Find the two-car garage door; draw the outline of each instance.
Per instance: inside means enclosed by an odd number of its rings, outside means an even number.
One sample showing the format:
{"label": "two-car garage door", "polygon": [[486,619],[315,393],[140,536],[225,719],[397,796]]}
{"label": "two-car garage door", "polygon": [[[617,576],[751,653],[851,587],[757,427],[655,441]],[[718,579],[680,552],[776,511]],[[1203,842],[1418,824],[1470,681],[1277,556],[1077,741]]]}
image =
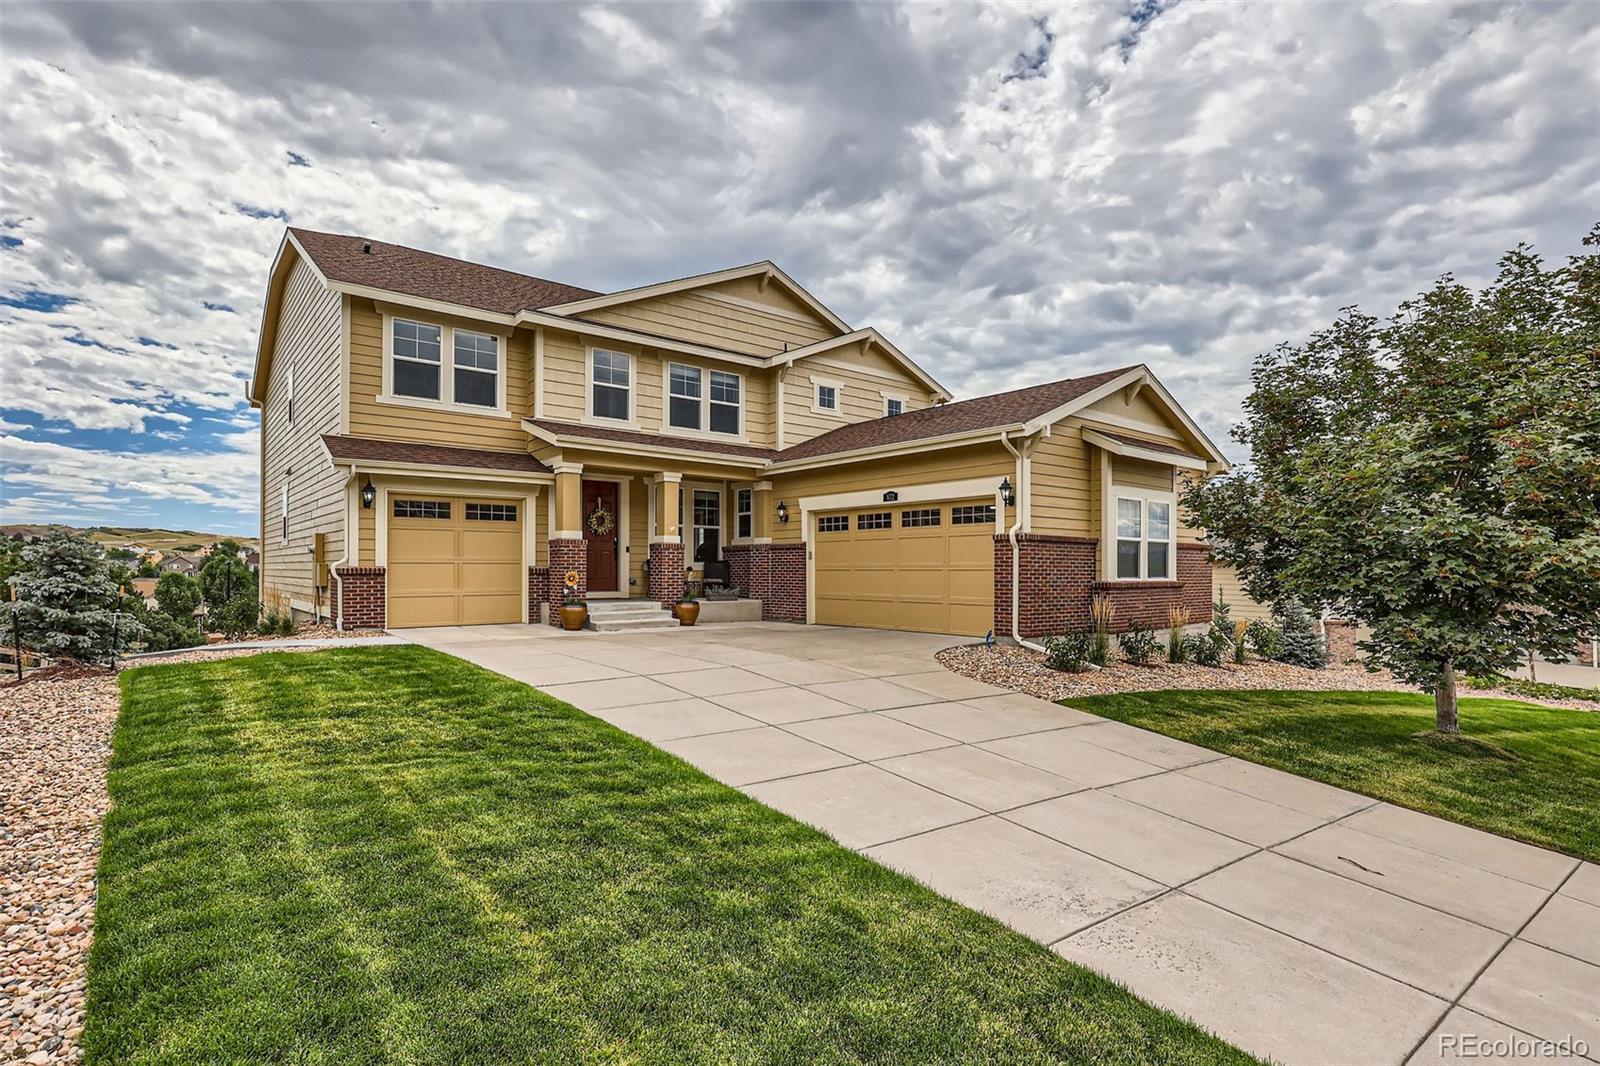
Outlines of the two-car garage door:
{"label": "two-car garage door", "polygon": [[523,559],[524,504],[518,501],[390,493],[388,504],[388,625],[392,628],[522,621],[527,582]]}
{"label": "two-car garage door", "polygon": [[825,624],[980,636],[992,628],[995,509],[992,499],[882,506],[818,514],[814,534],[815,622]]}

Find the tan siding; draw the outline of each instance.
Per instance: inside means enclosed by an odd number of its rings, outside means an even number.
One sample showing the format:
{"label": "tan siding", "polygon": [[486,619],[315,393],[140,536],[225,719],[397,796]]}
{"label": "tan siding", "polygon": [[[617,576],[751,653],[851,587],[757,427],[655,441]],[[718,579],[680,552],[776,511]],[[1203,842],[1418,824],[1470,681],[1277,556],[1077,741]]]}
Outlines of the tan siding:
{"label": "tan siding", "polygon": [[802,540],[799,499],[803,497],[870,490],[880,491],[920,484],[977,478],[992,479],[995,486],[1014,471],[1013,459],[998,443],[987,444],[863,462],[773,477],[772,507],[782,500],[787,504],[791,519],[786,523],[773,522],[774,541],[791,542]]}
{"label": "tan siding", "polygon": [[[675,293],[584,313],[584,318],[749,354],[768,355],[836,336],[839,332],[771,284],[763,294],[753,278],[707,288]],[[739,303],[717,299],[718,295],[735,298]],[[764,304],[769,310],[750,305]]]}
{"label": "tan siding", "polygon": [[[315,602],[312,549],[315,533],[326,533],[325,547],[330,564],[343,556],[343,480],[324,450],[319,436],[339,430],[341,359],[341,296],[326,290],[303,261],[292,268],[282,303],[269,383],[262,410],[262,590],[264,601],[271,606],[309,605]],[[286,479],[289,487],[288,541],[283,541],[280,511],[281,491]],[[295,421],[289,422],[289,383],[292,367]],[[327,610],[326,591],[322,592],[322,607]]]}
{"label": "tan siding", "polygon": [[1257,620],[1271,621],[1271,607],[1252,600],[1244,590],[1236,570],[1229,566],[1218,564],[1213,566],[1213,586],[1216,597],[1225,601],[1231,607],[1230,614],[1236,620],[1252,621]]}
{"label": "tan siding", "polygon": [[[836,362],[804,359],[793,364],[784,379],[784,447],[790,447],[850,423],[873,420],[884,416],[884,392],[906,396],[906,410],[919,410],[932,405],[934,398],[922,384],[875,353],[869,360],[841,355]],[[835,382],[841,386],[841,417],[813,412],[814,386],[813,377]]]}
{"label": "tan siding", "polygon": [[1052,427],[1051,435],[1041,440],[1032,453],[1031,464],[1032,501],[1030,507],[1031,531],[1045,534],[1069,536],[1097,536],[1100,523],[1098,507],[1099,477],[1099,452],[1084,442],[1080,428],[1074,424],[1064,423]]}
{"label": "tan siding", "polygon": [[1175,491],[1174,468],[1170,466],[1122,456],[1112,456],[1112,481],[1114,485],[1121,485],[1162,492]]}
{"label": "tan siding", "polygon": [[[351,395],[351,433],[357,436],[413,441],[498,450],[526,450],[528,438],[519,421],[531,415],[531,333],[525,329],[514,332],[506,347],[506,398],[509,417],[381,403],[378,398],[382,392],[383,371],[382,316],[370,300],[352,300]],[[416,320],[481,329],[485,326],[445,316],[416,314]],[[449,373],[448,355],[442,372]]]}
{"label": "tan siding", "polygon": [[[1095,413],[1105,413],[1119,420],[1112,424],[1118,432],[1139,434],[1140,429],[1150,437],[1169,441],[1185,439],[1186,435],[1181,426],[1152,401],[1150,390],[1142,390],[1131,402],[1127,399],[1126,390],[1121,390],[1091,405],[1081,416],[1092,421]],[[1126,421],[1137,425],[1125,425]]]}

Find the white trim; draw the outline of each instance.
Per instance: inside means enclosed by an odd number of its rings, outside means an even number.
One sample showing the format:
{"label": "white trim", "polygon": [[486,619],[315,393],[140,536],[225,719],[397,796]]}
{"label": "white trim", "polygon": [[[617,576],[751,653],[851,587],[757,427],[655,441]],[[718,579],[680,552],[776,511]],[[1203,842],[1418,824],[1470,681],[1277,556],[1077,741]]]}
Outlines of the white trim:
{"label": "white trim", "polygon": [[[638,382],[638,354],[634,352],[585,344],[584,397],[584,424],[632,430],[638,430],[637,416]],[[594,412],[594,358],[596,351],[604,351],[609,354],[624,356],[628,361],[628,413],[625,421],[607,417],[597,416]],[[606,385],[612,389],[618,386]]]}
{"label": "white trim", "polygon": [[[841,336],[827,339],[773,356],[771,361],[775,364],[796,362],[803,359],[814,358],[822,353],[855,343],[864,343],[864,351],[875,345],[881,347],[891,358],[907,370],[938,398],[949,400],[952,394],[908,356],[885,338],[872,326]],[[852,367],[877,376],[883,376],[875,371]]]}
{"label": "white trim", "polygon": [[1153,388],[1169,411],[1202,446],[1219,470],[1226,470],[1230,465],[1226,457],[1190,417],[1146,366],[1142,364],[1134,367],[1092,390],[1028,421],[1023,428],[1026,433],[1033,433],[1052,425],[1135,383]]}
{"label": "white trim", "polygon": [[728,505],[726,483],[720,481],[694,480],[682,481],[679,494],[681,515],[685,521],[679,522],[679,536],[685,547],[685,567],[703,572],[704,566],[690,558],[694,546],[693,495],[695,491],[714,492],[718,497],[718,523],[717,529],[719,536],[719,556],[731,541],[725,536],[728,526]]}
{"label": "white trim", "polygon": [[889,445],[877,445],[794,460],[773,462],[766,471],[772,476],[856,461],[865,458],[887,458],[899,455],[992,441],[998,443],[1004,434],[1021,430],[1020,423],[1006,426],[987,427],[934,437],[922,438]]}
{"label": "white trim", "polygon": [[506,482],[521,484],[546,485],[554,483],[553,474],[532,471],[492,470],[483,468],[446,465],[372,460],[334,459],[332,465],[353,470],[358,464],[362,472],[423,478],[450,478],[463,481]]}
{"label": "white trim", "polygon": [[[1110,482],[1108,495],[1109,505],[1105,508],[1107,524],[1103,527],[1101,541],[1107,548],[1104,552],[1105,560],[1102,570],[1104,580],[1122,582],[1175,581],[1178,524],[1176,494]],[[1139,573],[1136,577],[1120,577],[1117,573],[1117,544],[1120,539],[1116,533],[1117,501],[1124,500],[1140,502]],[[1167,576],[1153,578],[1148,576],[1147,544],[1151,543],[1148,533],[1149,520],[1148,512],[1150,503],[1165,504],[1168,508]]]}
{"label": "white trim", "polygon": [[[705,367],[677,359],[661,359],[661,435],[668,437],[680,437],[747,445],[746,414],[748,403],[748,380],[745,374],[721,368]],[[701,428],[692,429],[671,424],[671,371],[674,366],[698,372],[700,378],[699,417]],[[710,429],[711,407],[711,374],[728,374],[739,380],[738,428],[733,434]]]}
{"label": "white trim", "polygon": [[1156,448],[1142,448],[1102,434],[1086,427],[1082,430],[1083,440],[1114,454],[1173,467],[1203,471],[1208,470],[1208,464],[1204,459],[1162,451]]}
{"label": "white trim", "polygon": [[832,326],[842,333],[850,332],[850,326],[809,293],[792,278],[770,261],[760,262],[652,284],[609,294],[541,308],[546,313],[562,316],[613,306],[758,275],[777,279],[804,303]]}
{"label": "white trim", "polygon": [[546,361],[544,350],[544,328],[536,327],[533,331],[533,344],[532,348],[533,364],[533,398],[534,418],[543,418],[545,403],[545,383]]}
{"label": "white trim", "polygon": [[338,432],[343,436],[350,433],[352,378],[352,311],[350,298],[340,293],[341,313],[340,387]]}
{"label": "white trim", "polygon": [[1159,437],[1176,446],[1182,446],[1188,444],[1181,436],[1167,427],[1158,428],[1146,422],[1101,410],[1087,409],[1074,416],[1084,428],[1095,428],[1095,423],[1102,423],[1111,429],[1129,429],[1154,437]]}
{"label": "white trim", "polygon": [[[636,455],[648,458],[669,458],[681,464],[731,465],[764,469],[770,462],[766,458],[669,446],[673,437],[662,436],[663,446],[629,441],[618,441],[583,435],[583,424],[573,424],[571,433],[562,433],[534,425],[525,419],[523,426],[531,435],[555,448],[574,448],[604,451],[620,455]],[[628,428],[616,423],[615,428]],[[605,424],[603,420],[595,428]]]}
{"label": "white trim", "polygon": [[581,336],[596,337],[632,345],[639,348],[674,352],[707,359],[755,367],[765,367],[769,365],[768,357],[749,355],[733,351],[586,320],[567,318],[541,311],[520,311],[514,320],[517,325],[541,326]]}
{"label": "white trim", "polygon": [[[811,413],[833,418],[844,419],[844,386],[841,381],[812,374],[807,374],[811,384]],[[822,388],[833,388],[835,405],[832,409],[820,405],[820,392]]]}
{"label": "white trim", "polygon": [[[455,325],[402,314],[398,315],[388,308],[378,307],[382,325],[381,356],[381,384],[379,393],[373,398],[375,403],[443,411],[455,414],[505,418],[518,417],[507,408],[507,385],[509,374],[509,336],[507,332],[493,329],[462,329],[466,332],[496,338],[496,402],[494,407],[454,402],[455,364]],[[397,320],[433,327],[440,330],[439,399],[396,394],[393,387],[394,342],[394,324]]]}
{"label": "white trim", "polygon": [[901,405],[901,414],[909,412],[909,396],[904,393],[892,392],[885,390],[878,390],[882,403],[882,413],[884,417],[893,417],[887,408],[891,401],[899,401]]}
{"label": "white trim", "polygon": [[[734,485],[731,493],[733,500],[733,536],[729,538],[727,544],[746,544],[754,539],[756,505],[755,500],[756,491],[753,484]],[[750,533],[743,536],[739,535],[740,518],[747,514],[750,520]],[[749,511],[740,511],[740,494],[749,494]]]}
{"label": "white trim", "polygon": [[[604,482],[616,484],[618,501],[617,528],[617,590],[600,592],[586,591],[589,599],[624,599],[629,597],[629,565],[631,552],[629,487],[633,478],[629,475],[590,473],[581,476],[579,512],[583,510],[582,499],[583,487],[582,482]],[[586,532],[580,531],[578,535],[587,541]]]}
{"label": "white trim", "polygon": [[781,452],[785,445],[785,400],[786,382],[790,366],[786,364],[778,368],[774,379],[775,407],[775,450]]}
{"label": "white trim", "polygon": [[[806,624],[815,624],[815,601],[816,589],[814,548],[815,520],[820,512],[871,507],[897,507],[909,504],[990,497],[994,499],[996,515],[995,534],[1000,535],[1005,532],[1006,507],[998,489],[998,483],[991,478],[976,478],[954,481],[939,482],[802,497],[798,499],[801,536],[806,549]],[[885,503],[882,498],[886,491],[896,491],[899,497],[892,503]]]}

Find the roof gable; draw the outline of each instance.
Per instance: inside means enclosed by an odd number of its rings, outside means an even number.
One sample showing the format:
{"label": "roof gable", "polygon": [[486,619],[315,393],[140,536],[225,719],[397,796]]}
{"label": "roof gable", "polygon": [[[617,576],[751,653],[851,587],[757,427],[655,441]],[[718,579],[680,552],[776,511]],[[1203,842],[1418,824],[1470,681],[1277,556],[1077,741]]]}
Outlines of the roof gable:
{"label": "roof gable", "polygon": [[548,306],[544,309],[555,314],[581,316],[588,312],[696,289],[710,289],[714,291],[732,282],[753,278],[762,293],[769,285],[778,285],[801,306],[839,333],[850,333],[849,325],[769,260],[742,266],[661,282],[604,295],[597,295]]}

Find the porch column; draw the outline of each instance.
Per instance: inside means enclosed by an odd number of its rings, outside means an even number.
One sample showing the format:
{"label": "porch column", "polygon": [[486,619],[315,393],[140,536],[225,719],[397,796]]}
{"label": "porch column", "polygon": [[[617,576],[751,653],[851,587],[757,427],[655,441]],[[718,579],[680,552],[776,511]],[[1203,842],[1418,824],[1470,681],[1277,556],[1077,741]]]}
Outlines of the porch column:
{"label": "porch column", "polygon": [[581,511],[582,464],[557,462],[552,465],[556,481],[552,497],[554,512],[554,528],[548,545],[550,624],[560,626],[559,610],[568,593],[565,577],[570,573],[577,574],[577,586],[571,591],[579,597],[587,595],[587,544],[584,538]]}
{"label": "porch column", "polygon": [[753,530],[753,543],[758,544],[771,544],[774,517],[773,488],[771,481],[755,481],[752,486]]}
{"label": "porch column", "polygon": [[748,573],[744,595],[763,602],[763,616],[767,611],[767,605],[772,599],[772,536],[775,519],[772,482],[768,481],[755,481],[752,486],[752,540],[749,552]]}
{"label": "porch column", "polygon": [[649,547],[649,597],[665,605],[676,602],[684,587],[684,548],[679,526],[682,473],[664,472],[655,475],[653,490],[656,494],[656,528],[651,531]]}

